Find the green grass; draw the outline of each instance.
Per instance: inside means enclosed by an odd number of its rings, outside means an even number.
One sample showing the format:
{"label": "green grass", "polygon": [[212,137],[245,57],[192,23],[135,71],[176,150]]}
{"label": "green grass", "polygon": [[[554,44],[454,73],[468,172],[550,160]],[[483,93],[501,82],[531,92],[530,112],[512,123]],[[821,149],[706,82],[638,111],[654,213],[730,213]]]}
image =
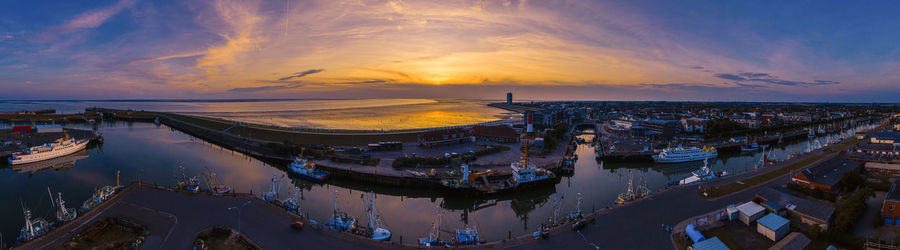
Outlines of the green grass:
{"label": "green grass", "polygon": [[861,140],[853,138],[848,140],[847,140],[837,145],[824,149],[824,152],[828,153],[832,153],[842,151],[856,144]]}
{"label": "green grass", "polygon": [[745,189],[763,183],[805,167],[823,158],[825,156],[814,156],[800,161],[784,167],[770,171],[766,173],[751,177],[740,181],[742,184],[735,182],[710,188],[706,190],[702,190],[698,193],[703,196],[704,191],[708,194],[707,199],[720,197],[744,190]]}
{"label": "green grass", "polygon": [[521,105],[514,105],[502,103],[493,103],[488,105],[492,107],[498,108],[515,111],[517,112],[536,111],[543,110],[540,108]]}

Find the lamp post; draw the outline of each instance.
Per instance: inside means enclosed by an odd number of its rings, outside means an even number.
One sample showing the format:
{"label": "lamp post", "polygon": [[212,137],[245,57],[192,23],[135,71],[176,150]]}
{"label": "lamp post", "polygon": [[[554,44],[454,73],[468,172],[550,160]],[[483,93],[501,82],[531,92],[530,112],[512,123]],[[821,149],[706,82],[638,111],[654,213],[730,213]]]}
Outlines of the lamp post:
{"label": "lamp post", "polygon": [[227,209],[230,211],[236,209],[238,210],[238,232],[241,233],[241,221],[240,219],[241,215],[241,211],[245,206],[250,204],[252,202],[249,200],[239,207],[231,207]]}

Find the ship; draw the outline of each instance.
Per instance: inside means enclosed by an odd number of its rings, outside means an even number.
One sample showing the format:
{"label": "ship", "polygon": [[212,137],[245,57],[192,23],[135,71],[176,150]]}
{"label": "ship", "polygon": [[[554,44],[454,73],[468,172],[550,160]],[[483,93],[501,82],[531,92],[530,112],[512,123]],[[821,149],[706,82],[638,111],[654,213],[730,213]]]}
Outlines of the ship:
{"label": "ship", "polygon": [[296,214],[299,214],[299,188],[295,187],[291,191],[291,193],[288,198],[282,201],[281,200],[281,204],[282,208],[289,212]]}
{"label": "ship", "polygon": [[50,196],[51,203],[58,208],[56,215],[57,222],[63,223],[74,220],[77,216],[77,212],[75,208],[67,208],[63,199],[61,192],[58,192],[58,196],[55,200],[48,186],[48,193]]}
{"label": "ship", "polygon": [[436,209],[436,217],[435,222],[432,223],[432,227],[429,233],[428,237],[417,238],[419,239],[417,241],[420,246],[425,246],[429,247],[434,246],[444,246],[449,245],[447,241],[440,240],[440,234],[441,230],[440,227],[442,220],[442,215],[439,209]]}
{"label": "ship", "polygon": [[356,218],[351,216],[346,213],[340,211],[337,206],[337,191],[335,190],[333,194],[334,196],[334,203],[333,214],[331,219],[325,223],[326,226],[334,230],[342,232],[349,232],[355,228]]}
{"label": "ship", "polygon": [[708,161],[704,159],[704,166],[698,170],[692,171],[692,175],[679,181],[679,184],[682,185],[689,184],[701,181],[705,181],[710,180],[723,176],[727,174],[726,172],[716,173],[708,167]]}
{"label": "ship", "polygon": [[42,171],[47,170],[64,170],[75,166],[77,161],[86,158],[90,155],[86,151],[82,150],[75,153],[65,156],[61,157],[38,162],[17,165],[12,168],[18,173],[27,173],[31,174]]}
{"label": "ship", "polygon": [[217,179],[216,175],[212,169],[210,168],[206,168],[208,169],[207,178],[207,184],[210,189],[210,191],[214,193],[215,194],[226,194],[231,192],[232,190],[230,186],[223,184]]}
{"label": "ship", "polygon": [[[272,180],[269,191],[266,192],[262,194],[262,199],[268,202],[274,203],[278,198],[278,194],[280,190],[280,179],[277,178],[276,174],[273,174]],[[278,184],[275,184],[277,180]]]}
{"label": "ship", "polygon": [[25,224],[21,230],[20,234],[16,240],[17,243],[23,243],[34,239],[46,233],[49,229],[49,223],[45,219],[41,218],[36,219],[32,219],[31,211],[25,208],[24,203],[22,206],[25,218]]}
{"label": "ship", "polygon": [[177,179],[176,188],[181,189],[192,192],[198,192],[200,188],[199,178],[195,176],[187,177],[184,172],[184,167],[179,166],[179,170],[181,175],[181,177]]}
{"label": "ship", "polygon": [[119,170],[116,173],[116,186],[111,186],[107,185],[95,191],[90,198],[83,203],[81,209],[82,214],[92,209],[103,202],[112,197],[121,186],[119,183]]}
{"label": "ship", "polygon": [[760,146],[756,143],[748,143],[740,146],[741,151],[744,152],[754,152],[759,150],[760,148]]}
{"label": "ship", "polygon": [[478,245],[482,242],[480,239],[476,228],[467,228],[462,231],[457,230],[454,235],[454,245],[459,246],[465,246]]}
{"label": "ship", "polygon": [[621,193],[617,198],[616,203],[618,204],[622,204],[626,202],[636,200],[650,194],[650,190],[646,187],[645,183],[643,186],[639,181],[635,185],[634,173],[631,171],[629,180],[625,192]]}
{"label": "ship", "polygon": [[[536,167],[531,163],[527,161],[527,153],[522,160],[510,164],[511,172],[511,176],[505,180],[497,181],[491,181],[486,177],[500,172],[495,170],[476,173],[470,173],[467,164],[462,165],[462,177],[442,180],[442,185],[457,192],[481,194],[497,194],[544,184],[551,183],[557,179],[556,175],[552,172],[545,169]],[[476,181],[481,176],[481,182]]]}
{"label": "ship", "polygon": [[364,208],[368,223],[368,229],[370,230],[372,239],[380,241],[389,241],[392,235],[391,233],[384,224],[381,219],[381,215],[377,211],[375,207],[375,197],[374,192],[369,191],[369,194],[366,194],[362,197],[365,208]]}
{"label": "ship", "polygon": [[703,148],[691,147],[680,147],[663,149],[659,154],[651,156],[656,163],[675,163],[695,161],[710,159],[718,157],[717,150],[713,147],[708,147],[704,146]]}
{"label": "ship", "polygon": [[77,140],[69,138],[67,134],[64,138],[60,138],[51,143],[31,147],[20,152],[16,152],[10,157],[8,159],[9,164],[12,165],[31,163],[51,159],[68,155],[79,151],[85,148],[89,141],[81,139]]}
{"label": "ship", "polygon": [[321,170],[317,170],[315,163],[310,162],[305,159],[301,156],[296,158],[289,166],[289,172],[297,175],[303,178],[314,181],[318,182],[322,182],[326,180],[330,175],[330,173]]}

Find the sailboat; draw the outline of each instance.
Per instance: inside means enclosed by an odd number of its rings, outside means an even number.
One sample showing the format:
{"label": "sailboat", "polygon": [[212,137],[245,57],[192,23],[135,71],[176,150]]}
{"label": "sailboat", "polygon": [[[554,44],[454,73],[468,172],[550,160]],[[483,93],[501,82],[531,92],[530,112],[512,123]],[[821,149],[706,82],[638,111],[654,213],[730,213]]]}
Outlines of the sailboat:
{"label": "sailboat", "polygon": [[389,241],[391,237],[391,233],[383,223],[380,215],[377,211],[375,207],[374,191],[369,193],[363,195],[364,208],[368,223],[368,227],[372,230],[372,239],[380,241]]}

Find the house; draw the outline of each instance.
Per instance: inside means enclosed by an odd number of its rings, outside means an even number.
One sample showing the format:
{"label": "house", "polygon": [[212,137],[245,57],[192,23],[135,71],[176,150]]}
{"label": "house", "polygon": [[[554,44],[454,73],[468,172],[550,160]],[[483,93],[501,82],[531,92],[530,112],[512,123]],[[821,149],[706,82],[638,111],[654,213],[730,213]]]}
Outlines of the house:
{"label": "house", "polygon": [[790,230],[789,220],[775,214],[770,213],[763,217],[757,220],[757,232],[758,232],[773,241],[777,241],[788,234]]}
{"label": "house", "polygon": [[865,162],[865,168],[868,173],[878,174],[885,175],[891,175],[900,174],[900,164],[893,164],[873,162]]}
{"label": "house", "polygon": [[692,118],[687,119],[681,119],[681,123],[684,132],[689,133],[701,133],[701,134],[706,132],[709,121],[708,119]]}
{"label": "house", "polygon": [[497,126],[473,126],[473,133],[476,141],[484,142],[507,143],[515,143],[519,142],[519,136],[514,129],[508,126],[499,125]]}
{"label": "house", "polygon": [[446,145],[453,145],[473,142],[472,130],[463,128],[452,128],[450,129],[445,129],[429,131],[423,133],[418,136],[418,146],[429,148]]}
{"label": "house", "polygon": [[783,191],[769,187],[759,191],[756,195],[756,199],[765,203],[772,203],[780,205],[784,207],[786,211],[786,216],[790,219],[798,223],[813,226],[817,226],[822,230],[827,230],[833,217],[835,209],[832,204],[824,201],[795,196],[786,192],[793,192],[789,190]]}
{"label": "house", "polygon": [[751,201],[740,205],[737,207],[739,214],[738,216],[739,220],[748,225],[760,218],[764,215],[765,208]]}
{"label": "house", "polygon": [[824,161],[814,166],[800,171],[793,175],[791,182],[812,189],[818,189],[827,192],[831,192],[841,180],[843,174],[858,168],[863,164],[861,162],[848,160],[841,157],[835,157]]}
{"label": "house", "polygon": [[900,132],[877,132],[879,133],[874,133],[870,138],[870,143],[877,144],[892,144],[896,142],[900,142]]}
{"label": "house", "polygon": [[717,237],[713,237],[708,239],[707,239],[697,243],[693,244],[689,249],[698,250],[729,250],[729,248]]}
{"label": "house", "polygon": [[884,220],[884,225],[900,225],[900,190],[897,189],[900,188],[900,180],[895,180],[886,196],[885,196],[881,210],[881,215]]}
{"label": "house", "polygon": [[800,233],[796,232],[792,232],[781,240],[776,243],[776,244],[769,248],[769,250],[802,250],[807,249],[807,247],[812,241],[804,235]]}
{"label": "house", "polygon": [[649,131],[662,136],[664,138],[672,138],[675,136],[677,128],[676,124],[679,122],[671,120],[646,119],[639,122],[638,121],[638,125],[645,128]]}

